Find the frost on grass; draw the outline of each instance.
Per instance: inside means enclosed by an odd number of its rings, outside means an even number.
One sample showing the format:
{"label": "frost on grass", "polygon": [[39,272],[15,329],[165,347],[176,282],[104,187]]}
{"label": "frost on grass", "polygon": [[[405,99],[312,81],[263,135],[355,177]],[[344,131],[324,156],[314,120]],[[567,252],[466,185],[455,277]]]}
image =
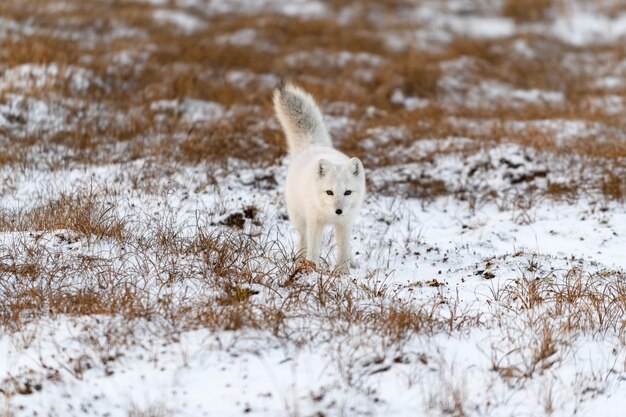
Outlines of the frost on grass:
{"label": "frost on grass", "polygon": [[[625,10],[618,2],[566,5],[552,1],[483,3],[422,1],[351,2],[121,1],[114,6],[75,0],[29,3],[9,0],[0,5],[0,91],[0,413],[11,415],[220,416],[259,415],[394,416],[416,415],[489,416],[530,415],[619,415],[624,402],[625,198],[624,51],[620,26]],[[281,78],[293,79],[317,96],[337,147],[365,161],[369,192],[353,241],[358,267],[346,275],[335,274],[333,240],[328,234],[318,270],[294,260],[296,236],[284,206],[285,145],[269,105],[271,92]]]}

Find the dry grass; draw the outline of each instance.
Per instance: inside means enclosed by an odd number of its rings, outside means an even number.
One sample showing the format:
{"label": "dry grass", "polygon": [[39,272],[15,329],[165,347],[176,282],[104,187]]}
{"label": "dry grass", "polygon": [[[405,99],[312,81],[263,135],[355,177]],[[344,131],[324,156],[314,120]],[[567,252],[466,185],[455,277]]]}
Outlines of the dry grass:
{"label": "dry grass", "polygon": [[127,417],[168,417],[172,415],[172,411],[168,409],[166,405],[156,403],[158,404],[153,404],[146,407],[141,407],[134,405],[128,410]]}
{"label": "dry grass", "polygon": [[431,392],[428,393],[428,408],[443,415],[455,417],[464,417],[468,416],[469,411],[467,388],[465,378],[456,374],[453,365],[447,364],[442,360],[438,367],[438,383],[431,387]]}
{"label": "dry grass", "polygon": [[602,185],[602,192],[604,196],[608,199],[623,201],[626,194],[626,181],[623,175],[612,172],[608,172],[605,176]]}
{"label": "dry grass", "polygon": [[541,20],[547,18],[550,9],[554,7],[554,0],[505,0],[502,12],[504,16],[509,17],[521,22]]}
{"label": "dry grass", "polygon": [[71,231],[80,236],[92,237],[96,239],[114,239],[122,242],[125,231],[125,225],[123,220],[118,217],[115,211],[116,207],[114,203],[102,201],[99,195],[92,190],[73,193],[62,193],[58,198],[48,201],[42,205],[26,211],[5,212],[0,214],[0,231]]}
{"label": "dry grass", "polygon": [[[200,230],[190,235],[184,232],[185,227],[164,219],[157,224],[139,223],[136,219],[125,224],[122,232],[110,236],[116,249],[102,256],[85,255],[80,252],[50,249],[49,240],[66,245],[89,241],[95,232],[104,239],[110,231],[97,222],[98,227],[77,227],[74,222],[58,225],[53,217],[44,226],[54,232],[56,226],[77,231],[69,241],[66,234],[45,234],[17,237],[0,258],[1,295],[0,322],[5,329],[19,331],[45,317],[72,316],[118,316],[129,322],[146,319],[156,324],[168,337],[175,338],[182,332],[202,327],[214,331],[248,329],[266,330],[277,337],[298,343],[309,340],[314,332],[341,334],[351,329],[364,329],[395,344],[400,344],[417,334],[452,333],[477,325],[480,317],[460,311],[454,306],[440,301],[404,302],[378,289],[377,277],[373,276],[364,281],[347,280],[331,272],[316,272],[300,266],[280,242],[255,238],[243,228],[224,226],[208,234]],[[195,285],[197,296],[188,297],[173,290],[182,283]],[[310,328],[295,325],[303,316],[315,324]]]}
{"label": "dry grass", "polygon": [[[576,268],[561,272],[553,272],[542,276],[529,272],[513,283],[494,293],[494,298],[508,304],[514,313],[524,318],[514,326],[501,322],[500,327],[503,331],[502,339],[492,344],[492,370],[511,383],[521,387],[527,380],[544,374],[547,370],[557,366],[567,359],[572,353],[572,347],[581,335],[603,338],[608,334],[620,335],[621,343],[625,343],[621,335],[626,324],[623,319],[626,290],[623,283],[623,273],[619,271],[604,271],[596,273],[588,273]],[[536,270],[537,266],[530,263],[528,270]]]}
{"label": "dry grass", "polygon": [[575,268],[566,272],[562,279],[555,279],[554,274],[539,278],[524,277],[505,289],[503,296],[517,305],[521,310],[538,312],[541,316],[535,316],[533,320],[540,324],[548,321],[555,324],[555,328],[544,330],[542,346],[548,345],[553,333],[589,332],[593,334],[603,334],[610,331],[621,333],[625,323],[623,319],[626,296],[626,286],[623,279],[623,274],[619,271],[605,271],[593,274]]}

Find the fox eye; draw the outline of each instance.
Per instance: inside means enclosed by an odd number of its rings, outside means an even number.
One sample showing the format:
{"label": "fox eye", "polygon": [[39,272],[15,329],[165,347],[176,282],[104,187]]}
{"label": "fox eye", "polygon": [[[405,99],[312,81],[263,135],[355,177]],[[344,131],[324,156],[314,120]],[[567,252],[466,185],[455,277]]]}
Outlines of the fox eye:
{"label": "fox eye", "polygon": [[326,194],[330,196],[334,195],[333,191],[329,190],[328,191],[327,189]]}
{"label": "fox eye", "polygon": [[344,192],[344,195],[349,195],[353,192],[350,190],[348,190]]}

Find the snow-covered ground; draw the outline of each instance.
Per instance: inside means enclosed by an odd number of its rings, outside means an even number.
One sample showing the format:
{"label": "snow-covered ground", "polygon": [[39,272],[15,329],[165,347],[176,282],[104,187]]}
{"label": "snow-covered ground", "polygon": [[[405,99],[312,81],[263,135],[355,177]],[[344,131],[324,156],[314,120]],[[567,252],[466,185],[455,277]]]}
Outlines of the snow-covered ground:
{"label": "snow-covered ground", "polygon": [[[553,296],[558,287],[579,279],[589,291],[607,294],[613,284],[624,290],[626,215],[619,204],[598,205],[583,201],[574,204],[547,202],[520,213],[490,203],[471,211],[467,204],[445,196],[431,202],[373,195],[368,198],[354,239],[360,267],[349,276],[309,273],[298,277],[297,291],[327,289],[331,302],[346,303],[341,291],[354,291],[352,302],[361,304],[353,313],[361,314],[380,303],[393,309],[411,305],[431,314],[423,328],[398,340],[375,325],[333,316],[340,306],[322,306],[305,298],[301,307],[286,303],[284,328],[275,334],[268,330],[247,329],[214,331],[202,328],[187,330],[168,317],[138,318],[131,323],[116,315],[66,316],[38,319],[1,336],[3,389],[12,410],[25,415],[125,415],[131,410],[157,409],[164,415],[315,415],[405,415],[459,411],[472,415],[542,415],[550,405],[560,415],[594,415],[614,408],[616,417],[624,401],[623,298],[607,302],[607,310],[589,311],[589,305],[563,307],[588,323],[566,331],[569,314],[554,315]],[[207,226],[251,204],[259,208],[256,226],[247,219],[243,228],[253,236],[272,235],[290,251],[296,238],[286,219],[281,194],[283,167],[270,170],[279,178],[279,185],[268,190],[244,180],[268,173],[262,171],[224,177],[218,187],[202,187],[203,171],[183,172],[172,179],[162,196],[146,197],[120,186],[115,206],[145,230],[169,217],[181,234],[195,235],[198,218],[204,231],[227,226]],[[4,264],[14,256],[26,256],[20,244],[36,253],[44,247],[47,257],[74,260],[93,255],[125,266],[118,276],[138,285],[130,265],[158,259],[158,250],[130,254],[123,262],[117,257],[126,243],[98,242],[60,230],[52,232],[27,231],[2,234],[2,246],[13,249]],[[58,191],[68,188],[95,187],[141,166],[106,167],[50,174],[47,180]],[[191,260],[167,292],[185,302],[212,294]],[[283,276],[267,276],[250,284],[259,303],[279,307],[291,294]],[[3,206],[33,204],[27,197],[47,192],[35,174],[20,175],[18,187],[28,193],[3,197]],[[528,309],[524,293],[534,282],[547,286],[540,295],[547,300]],[[56,277],[64,285],[78,278],[77,288],[94,286],[78,277]],[[539,348],[552,340],[555,348],[544,358],[537,358]],[[283,263],[288,252],[266,249]],[[158,265],[147,266],[146,279],[160,271]],[[158,298],[163,288],[144,286]],[[13,279],[7,273],[4,286]],[[495,366],[508,369],[499,373]]]}
{"label": "snow-covered ground", "polygon": [[[11,7],[0,21],[0,39],[23,39],[38,45],[32,33],[54,37],[121,46],[100,69],[95,54],[56,64],[43,58],[0,64],[0,340],[0,416],[531,416],[621,416],[626,405],[626,223],[623,143],[626,133],[618,119],[623,112],[626,59],[614,50],[611,63],[597,64],[597,80],[609,80],[584,97],[611,101],[612,107],[583,107],[594,119],[568,107],[575,93],[476,77],[491,55],[442,58],[436,73],[437,95],[403,84],[383,70],[394,59],[375,51],[288,50],[273,67],[243,57],[231,58],[237,69],[204,68],[192,49],[188,62],[160,64],[168,52],[144,39],[161,39],[163,30],[186,41],[223,17],[233,29],[212,39],[220,48],[255,47],[270,54],[283,48],[253,19],[313,19],[304,36],[329,19],[348,26],[369,13],[379,17],[380,35],[391,52],[425,44],[433,54],[466,37],[488,42],[518,36],[513,53],[528,58],[554,47],[525,41],[534,36],[549,38],[579,65],[594,48],[610,48],[626,37],[626,11],[617,3],[556,2],[542,21],[522,22],[500,14],[501,2],[398,2],[394,20],[372,4],[341,7],[332,2],[275,0],[258,2],[193,0],[149,1],[119,1],[129,12],[88,29],[70,17],[81,3],[49,1],[44,12],[27,9],[36,17],[24,18]],[[347,275],[335,274],[332,233],[325,238],[322,264],[316,271],[293,260],[297,237],[288,220],[282,192],[288,160],[283,151],[268,159],[280,137],[269,106],[271,90],[284,70],[317,88],[334,141],[364,158],[369,192],[354,234],[357,267]],[[300,68],[319,71],[357,67],[340,94]],[[358,90],[377,101],[384,74],[392,79],[385,105],[360,108]],[[152,66],[139,83],[134,76],[156,62],[175,82],[154,82]],[[47,12],[67,20],[62,29],[42,18]],[[137,87],[142,97],[120,104],[118,98]],[[342,100],[327,99],[324,95],[341,94]],[[202,87],[206,95],[188,93]],[[236,27],[237,18],[251,27]]]}

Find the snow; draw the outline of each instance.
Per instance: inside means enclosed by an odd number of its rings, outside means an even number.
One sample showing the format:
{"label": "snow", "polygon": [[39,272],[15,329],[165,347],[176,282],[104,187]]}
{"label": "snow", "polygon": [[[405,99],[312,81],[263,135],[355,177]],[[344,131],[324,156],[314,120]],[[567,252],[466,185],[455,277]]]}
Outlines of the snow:
{"label": "snow", "polygon": [[[139,321],[133,325],[131,337],[141,342],[127,347],[123,335],[109,335],[108,354],[119,358],[102,363],[102,344],[85,341],[86,334],[110,334],[111,329],[122,328],[117,317],[67,318],[34,322],[21,332],[0,336],[0,347],[5,353],[0,364],[0,374],[17,383],[42,386],[31,395],[13,396],[10,404],[24,414],[59,413],[70,416],[107,412],[112,416],[124,416],[129,410],[159,407],[178,416],[214,415],[316,413],[402,416],[437,407],[454,399],[454,389],[462,389],[466,409],[501,417],[517,412],[541,413],[543,386],[551,389],[561,416],[577,410],[587,414],[606,406],[614,410],[626,401],[615,365],[626,358],[621,344],[612,337],[579,336],[572,341],[571,353],[559,350],[557,366],[535,376],[524,386],[510,385],[488,372],[493,357],[499,358],[501,366],[522,364],[532,352],[505,353],[518,345],[520,336],[532,347],[538,330],[509,327],[503,338],[501,325],[410,339],[395,354],[385,350],[385,342],[366,330],[304,344],[281,340],[267,332],[250,330],[213,332],[203,329],[181,332],[174,341],[163,334],[159,323]],[[356,233],[359,268],[354,277],[365,285],[372,285],[368,270],[384,271],[386,292],[428,303],[431,299],[454,300],[460,309],[482,315],[481,321],[517,320],[506,303],[492,299],[491,292],[510,284],[529,263],[538,264],[540,270],[558,274],[574,266],[591,270],[626,269],[626,260],[622,255],[626,242],[626,215],[617,203],[601,213],[594,202],[544,203],[531,208],[520,218],[515,211],[503,210],[492,202],[470,211],[467,204],[446,196],[426,205],[418,199],[402,199],[373,194],[367,199]],[[286,211],[278,188],[267,191],[256,188],[250,171],[221,179],[229,197],[224,201],[209,193],[187,194],[203,176],[201,169],[178,173],[172,182],[182,186],[171,188],[166,197],[121,197],[117,203],[133,218],[156,207],[155,203],[162,199],[183,224],[192,221],[199,206],[209,213],[232,212],[250,201],[261,208],[266,230],[288,242],[297,240],[287,220],[278,220],[277,213]],[[23,201],[50,188],[59,190],[82,183],[98,183],[141,168],[137,163],[127,166],[107,166],[82,172],[56,172],[44,183],[28,174],[18,177],[18,189],[25,190]],[[79,237],[78,245],[46,244],[46,237],[38,239],[55,253],[101,253],[106,246],[89,244]],[[301,327],[294,318],[292,331],[308,333],[307,326],[332,335],[332,325],[312,322]],[[508,147],[502,150],[512,164],[528,164],[527,160]],[[477,273],[488,261],[496,278],[487,281]],[[79,377],[67,367],[79,359],[86,364]],[[435,278],[445,285],[434,290],[422,284]],[[611,395],[586,397],[590,386]],[[506,176],[491,176],[501,190]],[[28,236],[3,234],[4,242]],[[275,172],[282,184],[284,167],[275,167]],[[612,374],[604,383],[596,378]],[[573,394],[577,403],[564,401]],[[528,403],[529,396],[535,399],[535,407]],[[4,196],[3,205],[15,197]],[[422,146],[433,147],[433,143],[425,141]],[[369,172],[373,179],[381,175]]]}
{"label": "snow", "polygon": [[621,39],[626,36],[626,13],[619,14],[617,17],[612,18],[596,14],[590,11],[581,9],[574,7],[567,15],[559,17],[554,23],[553,30],[554,34],[565,42],[578,46],[588,44],[613,42]]}
{"label": "snow", "polygon": [[153,17],[158,21],[175,25],[183,31],[187,33],[191,33],[204,28],[205,24],[203,20],[193,15],[180,11],[164,9],[158,9],[153,12]]}
{"label": "snow", "polygon": [[176,112],[182,115],[183,119],[188,123],[192,124],[200,122],[206,122],[219,120],[225,113],[224,107],[217,103],[188,98],[181,100],[162,100],[151,103],[151,110],[155,112],[166,112],[164,111]]}
{"label": "snow", "polygon": [[410,111],[415,109],[427,107],[430,103],[428,100],[415,97],[405,97],[404,93],[399,89],[395,89],[390,98],[390,101],[395,104],[402,104],[406,109]]}
{"label": "snow", "polygon": [[315,67],[322,68],[332,66],[342,67],[350,63],[354,63],[369,66],[375,66],[381,64],[381,59],[375,55],[367,53],[351,53],[347,51],[342,51],[335,53],[331,53],[321,50],[315,50],[311,51],[301,52],[289,55],[285,58],[286,64],[293,67],[297,67],[307,63]]}
{"label": "snow", "polygon": [[224,35],[220,35],[217,39],[218,42],[223,44],[240,45],[249,45],[254,43],[258,35],[256,30],[248,28],[244,28],[246,29],[241,29],[232,33]]}
{"label": "snow", "polygon": [[227,1],[215,0],[210,0],[203,6],[206,13],[213,14],[239,13],[244,14],[253,14],[261,12],[273,12],[296,17],[308,17],[306,18],[324,17],[327,13],[327,8],[324,2],[313,0],[295,0],[288,2],[280,0],[260,0],[252,2],[244,0],[231,0]]}
{"label": "snow", "polygon": [[83,91],[95,84],[102,85],[102,81],[96,78],[89,70],[72,66],[62,67],[56,64],[46,65],[38,65],[24,64],[5,70],[0,79],[0,91],[15,90],[24,90],[41,89],[49,84],[56,84],[61,78],[69,81],[70,88],[77,92]]}
{"label": "snow", "polygon": [[272,88],[280,84],[280,79],[276,75],[268,73],[269,74],[257,74],[247,71],[234,70],[228,72],[225,77],[228,82],[241,88],[251,87],[249,86],[257,81],[261,87]]}
{"label": "snow", "polygon": [[60,104],[54,105],[46,101],[16,94],[5,94],[4,101],[0,106],[0,125],[4,126],[9,129],[17,131],[20,135],[31,134],[39,131],[46,130],[53,132],[62,130],[66,127],[62,121],[69,115],[64,105]]}
{"label": "snow", "polygon": [[26,34],[30,34],[34,33],[34,29],[27,24],[24,24],[13,20],[7,19],[3,17],[0,17],[0,39],[6,38],[8,34],[16,32],[21,32]]}
{"label": "snow", "polygon": [[[289,51],[276,65],[276,72],[230,67],[219,73],[219,81],[250,93],[247,104],[224,104],[195,92],[147,99],[141,104],[157,124],[179,119],[185,129],[119,141],[100,151],[114,157],[55,165],[76,150],[56,145],[53,139],[74,128],[74,110],[95,123],[109,110],[85,97],[91,87],[106,89],[107,82],[86,68],[58,63],[0,65],[0,144],[37,140],[22,163],[0,163],[0,293],[5,307],[19,300],[33,302],[18,319],[0,327],[0,411],[17,416],[241,416],[519,416],[622,415],[626,402],[626,353],[623,329],[626,259],[626,214],[623,201],[604,197],[600,189],[586,188],[584,180],[608,175],[592,156],[566,152],[575,141],[617,139],[622,126],[579,120],[571,115],[500,120],[454,113],[458,106],[505,105],[517,110],[531,104],[566,106],[568,98],[563,91],[521,88],[493,79],[474,79],[477,58],[463,56],[441,61],[437,98],[406,95],[397,73],[382,81],[367,72],[386,63],[382,54],[316,48]],[[314,79],[303,78],[317,89],[331,137],[352,140],[371,157],[397,157],[398,163],[367,166],[368,195],[353,234],[357,266],[348,276],[331,274],[335,259],[332,233],[325,235],[323,260],[317,271],[291,272],[297,236],[287,217],[283,193],[288,156],[271,165],[257,165],[240,160],[187,162],[163,154],[179,154],[188,128],[200,125],[211,131],[227,124],[234,115],[260,116],[242,129],[247,139],[268,139],[277,123],[271,116],[269,91],[280,81],[282,65],[296,71],[354,68],[351,77],[371,84],[372,93],[384,81],[387,95],[365,105],[349,102],[351,79],[345,81],[340,101]],[[382,41],[399,52],[416,40],[434,54],[455,36],[493,40],[520,34],[512,45],[517,55],[529,59],[538,55],[525,34],[553,35],[574,46],[620,41],[626,34],[626,14],[605,15],[596,10],[577,7],[544,22],[525,24],[484,12],[475,1],[426,1],[404,10]],[[311,1],[124,0],[147,7],[160,29],[191,35],[226,14],[278,14],[305,19],[327,18],[336,12],[325,2]],[[73,229],[74,223],[49,228],[7,223],[13,213],[48,207],[62,195],[91,194],[107,209],[100,218],[124,219],[127,241]],[[71,311],[37,317],[37,291],[110,293],[114,288],[134,292],[154,310],[147,316],[125,317],[123,312],[84,315]],[[602,71],[593,85],[600,90],[589,105],[623,113],[626,61]],[[278,50],[251,25],[215,37],[218,45]],[[80,39],[84,31],[59,32],[35,27],[36,18],[21,22],[0,18],[0,37],[31,32]],[[112,52],[111,63],[139,72],[159,45],[141,50],[123,49]],[[204,246],[217,235],[233,245],[232,264],[220,274]],[[420,111],[440,105],[441,121],[453,127],[447,135],[423,134]],[[223,307],[218,295],[232,282],[254,292],[249,301]],[[537,131],[559,150],[551,152],[512,141],[515,133]],[[246,315],[241,326],[226,326],[229,308],[248,309],[264,321],[257,329]],[[398,333],[391,320],[377,322],[385,313],[399,315],[410,306],[421,313],[405,318],[412,330]],[[548,196],[548,186],[578,181],[575,195]],[[383,100],[407,111],[402,122],[384,118],[393,110],[374,104]],[[137,142],[155,151],[132,160],[122,155]],[[112,21],[112,33],[140,36],[146,32]],[[360,14],[339,4],[342,26]],[[32,277],[11,267],[37,265],[44,270]],[[140,106],[133,103],[126,112],[112,115],[123,120]],[[55,90],[60,84],[69,86],[72,99]],[[239,214],[241,230],[226,221]],[[215,323],[204,317],[204,309],[216,313]],[[103,35],[87,38],[108,43],[112,37]],[[446,189],[443,195],[430,191],[434,184]],[[218,241],[218,256],[230,250]],[[397,28],[409,23],[418,25],[409,31]],[[159,246],[169,237],[174,249]],[[14,288],[28,288],[18,299]],[[247,217],[243,212],[251,206],[257,211]],[[489,138],[473,133],[494,132]],[[590,291],[578,299],[576,291]]]}
{"label": "snow", "polygon": [[451,19],[446,22],[446,25],[450,25],[450,29],[462,35],[479,38],[497,38],[510,36],[514,33],[515,25],[513,21],[509,19],[486,17],[478,17],[466,18],[468,17],[457,20]]}

